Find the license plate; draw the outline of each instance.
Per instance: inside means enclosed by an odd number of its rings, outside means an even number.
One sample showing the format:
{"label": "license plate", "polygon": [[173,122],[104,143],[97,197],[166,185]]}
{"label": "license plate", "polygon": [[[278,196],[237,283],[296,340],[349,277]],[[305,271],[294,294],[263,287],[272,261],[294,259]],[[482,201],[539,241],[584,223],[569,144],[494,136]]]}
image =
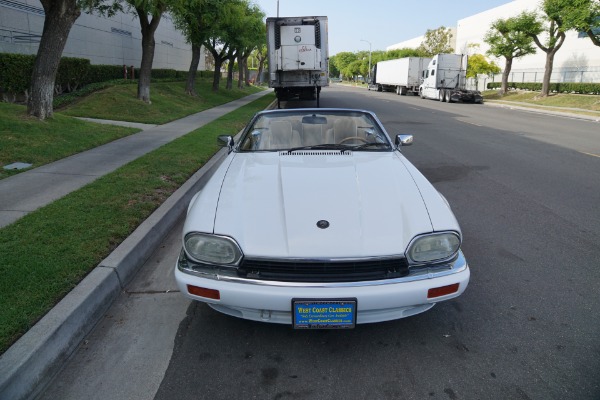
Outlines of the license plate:
{"label": "license plate", "polygon": [[351,329],[355,327],[356,321],[357,299],[326,299],[322,300],[312,299],[292,299],[293,323],[294,329]]}

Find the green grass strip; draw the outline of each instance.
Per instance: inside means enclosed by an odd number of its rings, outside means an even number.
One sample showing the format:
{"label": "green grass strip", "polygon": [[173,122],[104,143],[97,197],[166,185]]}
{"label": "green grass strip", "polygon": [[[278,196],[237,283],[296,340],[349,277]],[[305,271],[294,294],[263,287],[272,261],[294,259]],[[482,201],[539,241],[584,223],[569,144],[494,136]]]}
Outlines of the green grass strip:
{"label": "green grass strip", "polygon": [[[0,167],[18,162],[30,163],[34,168],[101,145],[140,131],[139,129],[92,123],[56,114],[53,118],[43,121],[27,117],[25,106],[0,102]],[[22,172],[15,170],[7,170],[0,168],[0,179]]]}
{"label": "green grass strip", "polygon": [[569,94],[559,93],[555,93],[545,97],[540,97],[540,92],[524,91],[511,91],[505,95],[500,95],[497,90],[488,90],[483,93],[485,100],[498,100],[525,103],[534,106],[539,106],[554,107],[557,109],[563,108],[564,111],[569,112],[573,109],[579,109],[579,111],[587,111],[594,112],[600,111],[600,96],[594,95]]}
{"label": "green grass strip", "polygon": [[113,119],[116,114],[121,121],[138,122],[152,124],[163,124],[237,99],[264,89],[252,86],[242,89],[220,90],[216,92],[211,91],[212,81],[208,79],[198,79],[196,85],[198,96],[194,97],[185,94],[185,82],[158,82],[152,83],[150,91],[151,105],[136,99],[137,85],[119,85],[95,92],[77,101],[65,110],[60,110],[64,115],[102,119]]}
{"label": "green grass strip", "polygon": [[274,95],[267,95],[231,113],[132,162],[105,176],[0,230],[0,330],[0,349],[2,353],[32,326],[72,289],[166,199],[219,150],[215,138],[221,134],[235,134],[244,127],[254,113],[265,108],[274,99]]}

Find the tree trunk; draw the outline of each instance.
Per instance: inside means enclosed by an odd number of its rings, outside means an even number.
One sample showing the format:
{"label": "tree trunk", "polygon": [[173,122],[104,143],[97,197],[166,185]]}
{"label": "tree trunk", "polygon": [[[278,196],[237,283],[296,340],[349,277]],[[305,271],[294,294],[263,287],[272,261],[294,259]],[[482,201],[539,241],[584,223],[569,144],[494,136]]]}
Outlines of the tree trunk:
{"label": "tree trunk", "polygon": [[511,57],[506,57],[506,61],[504,70],[502,76],[501,91],[502,95],[503,95],[507,94],[508,90],[508,80],[512,66],[513,58]]}
{"label": "tree trunk", "polygon": [[600,46],[600,37],[593,33],[595,32],[591,29],[587,29],[586,33],[591,40],[594,45],[596,46]]}
{"label": "tree trunk", "polygon": [[541,97],[548,97],[550,90],[550,81],[553,68],[553,63],[555,54],[561,47],[565,39],[565,33],[558,30],[553,20],[550,26],[550,42],[553,46],[545,47],[540,41],[536,34],[532,36],[532,37],[537,46],[546,53],[546,58],[545,69],[542,86]]}
{"label": "tree trunk", "polygon": [[148,17],[146,13],[142,8],[136,7],[136,11],[138,15],[140,22],[142,34],[142,58],[139,72],[137,96],[138,99],[150,104],[150,84],[152,67],[155,48],[155,43],[154,34],[160,21],[162,14],[162,10],[158,10],[150,22],[148,21]]}
{"label": "tree trunk", "polygon": [[221,69],[223,61],[223,59],[219,57],[215,56],[214,59],[215,64],[213,78],[212,92],[217,92],[219,91],[219,87],[221,75]]}
{"label": "tree trunk", "polygon": [[28,114],[43,120],[53,115],[53,92],[57,73],[61,57],[71,28],[80,14],[80,10],[75,0],[41,0],[45,13],[45,17],[43,31],[33,69],[27,110]]}
{"label": "tree trunk", "polygon": [[186,93],[192,96],[196,96],[195,85],[195,80],[200,58],[201,49],[201,45],[192,45],[192,58],[188,74],[186,86]]}
{"label": "tree trunk", "polygon": [[541,96],[544,97],[548,96],[550,92],[550,81],[553,68],[554,57],[556,53],[560,48],[564,42],[565,38],[564,32],[559,32],[558,37],[556,44],[552,49],[548,49],[546,58],[545,69],[542,87],[542,91]]}
{"label": "tree trunk", "polygon": [[244,81],[243,82],[245,87],[249,87],[250,85],[250,71],[248,65],[248,60],[250,56],[250,54],[249,54],[244,57],[242,62],[243,64],[244,77]]}
{"label": "tree trunk", "polygon": [[555,51],[549,51],[546,56],[545,69],[543,79],[541,94],[542,98],[548,96],[550,91],[550,81],[553,67],[553,63]]}
{"label": "tree trunk", "polygon": [[243,57],[244,56],[240,55],[238,57],[238,78],[237,85],[238,89],[243,89],[244,87],[245,77],[244,70],[245,72]]}
{"label": "tree trunk", "polygon": [[228,59],[227,74],[226,90],[231,90],[233,87],[233,73],[235,61],[235,57],[231,57]]}
{"label": "tree trunk", "polygon": [[259,63],[258,71],[257,82],[262,84],[263,83],[262,78],[264,67],[264,60],[260,60]]}

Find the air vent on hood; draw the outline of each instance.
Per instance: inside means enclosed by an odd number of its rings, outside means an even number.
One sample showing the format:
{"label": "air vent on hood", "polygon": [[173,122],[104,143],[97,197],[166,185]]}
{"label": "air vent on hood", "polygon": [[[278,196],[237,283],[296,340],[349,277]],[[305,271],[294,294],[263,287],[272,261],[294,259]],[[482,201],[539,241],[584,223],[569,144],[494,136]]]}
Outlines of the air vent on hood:
{"label": "air vent on hood", "polygon": [[339,156],[343,155],[348,156],[353,154],[350,150],[337,151],[339,150],[326,150],[328,151],[320,150],[300,150],[291,152],[286,151],[282,151],[278,154],[281,156],[320,156],[324,155],[329,156]]}

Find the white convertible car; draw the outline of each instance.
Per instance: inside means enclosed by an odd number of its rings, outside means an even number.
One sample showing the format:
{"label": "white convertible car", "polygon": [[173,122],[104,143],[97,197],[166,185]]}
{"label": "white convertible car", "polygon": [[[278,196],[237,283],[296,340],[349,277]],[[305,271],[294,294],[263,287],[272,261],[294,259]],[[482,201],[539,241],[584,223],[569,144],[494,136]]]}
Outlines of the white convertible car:
{"label": "white convertible car", "polygon": [[400,152],[400,148],[412,143],[412,135],[397,135],[393,144],[376,116],[369,111],[338,109],[292,109],[260,112],[254,117],[237,142],[230,136],[219,136],[220,142],[229,149],[229,154],[205,186],[191,201],[183,231],[183,247],[175,269],[176,280],[182,293],[223,313],[251,320],[288,324],[298,329],[351,328],[358,324],[398,319],[427,311],[437,302],[454,298],[462,294],[469,282],[470,270],[460,249],[462,237],[459,226],[446,200]]}

